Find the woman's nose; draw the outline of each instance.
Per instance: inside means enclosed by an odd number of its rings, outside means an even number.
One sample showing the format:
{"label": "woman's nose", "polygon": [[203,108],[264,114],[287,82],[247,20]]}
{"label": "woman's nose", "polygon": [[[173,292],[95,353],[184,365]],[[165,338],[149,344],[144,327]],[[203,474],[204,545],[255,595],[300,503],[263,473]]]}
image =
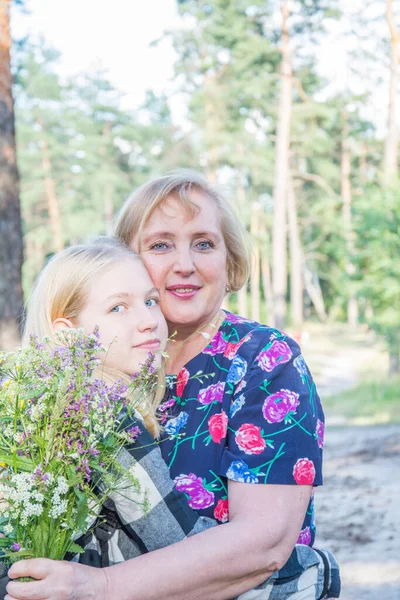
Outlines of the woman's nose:
{"label": "woman's nose", "polygon": [[177,252],[176,259],[173,268],[173,272],[181,274],[187,276],[195,271],[195,267],[190,250],[188,249],[182,249]]}

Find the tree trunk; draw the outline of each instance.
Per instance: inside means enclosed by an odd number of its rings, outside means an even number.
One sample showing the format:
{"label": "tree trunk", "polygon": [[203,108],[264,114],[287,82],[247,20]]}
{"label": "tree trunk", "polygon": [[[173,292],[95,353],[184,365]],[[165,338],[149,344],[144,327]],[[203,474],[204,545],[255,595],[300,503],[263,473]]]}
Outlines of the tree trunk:
{"label": "tree trunk", "polygon": [[395,353],[389,353],[389,376],[392,377],[396,376],[400,374],[400,356],[398,352],[393,352]]}
{"label": "tree trunk", "polygon": [[[246,183],[245,176],[238,169],[237,174],[237,199],[238,211],[240,218],[244,219],[246,203]],[[238,308],[238,314],[244,317],[248,318],[247,295],[247,283],[237,292]],[[244,155],[243,147],[239,144],[237,144],[237,151],[240,156]]]}
{"label": "tree trunk", "polygon": [[281,49],[282,57],[280,71],[280,90],[275,161],[274,188],[273,193],[274,205],[272,249],[272,275],[274,302],[275,327],[282,329],[285,327],[286,307],[287,272],[286,255],[286,198],[289,169],[290,130],[292,107],[292,90],[293,84],[289,33],[288,29],[289,7],[289,0],[283,0],[282,7],[282,40]]}
{"label": "tree trunk", "polygon": [[349,290],[347,301],[347,319],[349,327],[354,330],[358,327],[358,304],[357,299],[352,290],[352,279],[356,270],[353,262],[354,246],[351,204],[352,204],[351,173],[351,159],[349,139],[348,114],[343,113],[343,123],[341,153],[341,190],[342,204],[343,226],[345,241],[346,251],[345,270],[347,275]]}
{"label": "tree trunk", "polygon": [[398,166],[398,146],[397,113],[398,75],[399,55],[399,46],[400,36],[396,26],[393,14],[392,0],[387,0],[386,5],[386,19],[390,33],[391,55],[389,99],[387,125],[387,135],[385,140],[384,157],[384,170],[385,182],[389,183],[393,178],[397,176]]}
{"label": "tree trunk", "polygon": [[55,182],[52,175],[52,170],[50,158],[49,148],[46,136],[46,131],[42,121],[38,116],[37,121],[41,128],[42,134],[42,164],[44,175],[44,181],[47,205],[53,238],[53,248],[58,254],[64,247],[61,229],[61,220],[59,204],[56,192]]}
{"label": "tree trunk", "polygon": [[324,300],[317,273],[312,271],[304,264],[304,280],[305,288],[312,303],[318,317],[321,322],[327,322],[327,316],[325,308]]}
{"label": "tree trunk", "polygon": [[23,247],[19,193],[19,179],[16,156],[15,131],[14,114],[12,92],[12,79],[10,65],[10,53],[11,43],[9,19],[10,0],[0,0],[0,350],[9,350],[14,348],[19,344],[20,338],[18,320],[22,317],[23,309],[22,277]]}
{"label": "tree trunk", "polygon": [[252,207],[251,226],[251,233],[253,246],[252,269],[250,281],[251,299],[251,319],[258,322],[260,321],[260,260],[259,235],[260,207],[259,203],[253,203]]}
{"label": "tree trunk", "polygon": [[303,294],[304,290],[303,277],[303,267],[302,252],[297,212],[296,198],[292,179],[289,174],[287,196],[287,208],[289,232],[290,275],[290,286],[291,314],[292,326],[297,333],[301,332],[303,321]]}
{"label": "tree trunk", "polygon": [[275,326],[274,319],[274,311],[272,283],[271,279],[270,256],[270,242],[265,220],[265,214],[261,215],[259,223],[259,233],[261,242],[265,242],[261,246],[262,251],[261,256],[261,272],[262,284],[266,306],[266,321],[271,326]]}
{"label": "tree trunk", "polygon": [[367,183],[367,178],[368,180],[367,173],[368,168],[367,161],[367,153],[368,149],[366,143],[361,143],[360,149],[359,160],[359,179],[361,186],[365,186]]}
{"label": "tree trunk", "polygon": [[[113,215],[114,209],[112,193],[112,189],[109,182],[107,180],[104,185],[103,196],[104,223],[106,235],[112,235],[113,229]],[[103,129],[103,133],[104,143],[101,154],[106,161],[107,152],[106,152],[111,136],[111,126],[110,122],[105,122]]]}

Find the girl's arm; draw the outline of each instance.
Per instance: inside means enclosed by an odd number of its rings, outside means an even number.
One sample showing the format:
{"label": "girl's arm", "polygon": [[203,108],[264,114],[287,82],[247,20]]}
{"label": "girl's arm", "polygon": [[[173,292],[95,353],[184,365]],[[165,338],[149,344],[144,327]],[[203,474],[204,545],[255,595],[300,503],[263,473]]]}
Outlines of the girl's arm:
{"label": "girl's arm", "polygon": [[8,588],[9,600],[109,600],[157,600],[161,597],[167,600],[228,600],[262,583],[270,574],[283,566],[287,560],[297,540],[311,495],[311,486],[274,485],[252,485],[229,481],[228,488],[230,503],[230,522],[204,532],[173,545],[105,569],[99,570],[72,563],[59,563],[43,559],[23,561],[14,565],[9,571],[13,578],[28,575],[42,580],[34,583],[22,583],[10,582]]}

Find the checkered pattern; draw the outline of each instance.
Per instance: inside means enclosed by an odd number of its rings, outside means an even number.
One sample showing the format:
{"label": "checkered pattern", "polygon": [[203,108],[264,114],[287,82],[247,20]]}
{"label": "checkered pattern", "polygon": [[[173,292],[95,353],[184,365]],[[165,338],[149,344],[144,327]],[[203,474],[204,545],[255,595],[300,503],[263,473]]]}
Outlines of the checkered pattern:
{"label": "checkered pattern", "polygon": [[[133,445],[125,447],[119,454],[119,460],[125,469],[131,469],[140,482],[140,489],[134,489],[126,482],[122,482],[120,491],[112,494],[106,505],[105,523],[101,524],[82,540],[86,552],[79,557],[80,562],[94,566],[102,566],[111,565],[172,544],[216,525],[215,521],[206,517],[201,517],[189,507],[185,495],[175,489],[158,445],[144,428],[140,422],[135,422],[143,431]],[[254,589],[241,595],[237,600],[281,600],[288,598],[299,600],[339,597],[340,581],[338,566],[333,556],[327,552],[319,552],[307,546],[297,545],[288,562],[282,570],[273,574],[266,582]],[[149,509],[145,515],[139,503],[143,501],[147,490]]]}
{"label": "checkered pattern", "polygon": [[[134,444],[123,447],[118,458],[123,467],[132,471],[141,484],[135,488],[126,479],[120,482],[119,490],[111,495],[104,508],[103,513],[91,531],[76,541],[84,547],[84,554],[66,557],[94,567],[109,566],[172,544],[216,525],[214,520],[200,516],[189,507],[184,493],[176,491],[158,445],[139,421],[134,421],[131,426],[137,425],[143,430]],[[319,552],[307,546],[297,545],[284,569],[275,573],[258,587],[239,596],[237,600],[314,600],[331,597],[338,598],[340,591],[340,578],[336,560],[327,552]],[[3,569],[0,580],[0,598],[7,582],[6,571],[0,560],[0,565]],[[149,510],[143,515],[142,504],[146,498]]]}

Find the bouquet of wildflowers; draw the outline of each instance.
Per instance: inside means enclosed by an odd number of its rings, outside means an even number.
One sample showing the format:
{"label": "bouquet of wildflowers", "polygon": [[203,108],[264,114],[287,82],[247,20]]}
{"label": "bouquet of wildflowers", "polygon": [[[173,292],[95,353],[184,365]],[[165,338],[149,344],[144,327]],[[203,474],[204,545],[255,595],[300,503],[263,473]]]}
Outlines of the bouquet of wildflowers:
{"label": "bouquet of wildflowers", "polygon": [[86,532],[94,522],[107,495],[116,488],[122,477],[127,478],[129,485],[140,487],[132,471],[126,472],[118,462],[117,456],[123,444],[134,441],[138,427],[129,427],[129,418],[134,410],[132,397],[151,393],[156,381],[150,358],[130,383],[124,384],[121,380],[109,384],[103,378],[97,379],[95,369],[100,369],[98,355],[103,350],[95,333],[86,336],[82,330],[63,330],[52,343],[46,338],[41,344],[33,336],[29,346],[12,353],[0,353],[0,544],[4,557],[12,563],[20,558],[43,557],[62,560],[68,551],[76,553],[83,550],[73,541],[82,533]]}

